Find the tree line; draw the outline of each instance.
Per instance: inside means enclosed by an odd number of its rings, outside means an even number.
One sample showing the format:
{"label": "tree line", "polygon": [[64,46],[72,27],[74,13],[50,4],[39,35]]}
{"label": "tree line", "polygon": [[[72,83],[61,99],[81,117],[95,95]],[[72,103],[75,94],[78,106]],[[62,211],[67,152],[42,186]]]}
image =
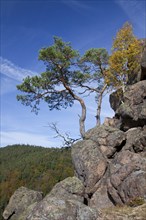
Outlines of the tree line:
{"label": "tree line", "polygon": [[13,145],[2,148],[0,148],[0,220],[2,219],[2,214],[11,196],[15,190],[22,186],[35,190],[43,192],[44,196],[51,190],[56,183],[70,176],[74,176],[74,173],[71,156],[71,148],[46,148],[37,146],[25,145],[20,145],[16,144],[18,145]]}
{"label": "tree line", "polygon": [[104,95],[113,90],[121,87],[123,92],[125,91],[125,87],[133,76],[139,72],[140,68],[140,59],[142,48],[141,41],[134,36],[132,25],[127,21],[119,31],[113,41],[111,56],[105,48],[92,48],[86,51],[82,57],[78,51],[72,48],[71,43],[65,42],[60,37],[54,37],[54,45],[41,49],[39,53],[39,60],[43,61],[47,70],[39,75],[31,77],[27,76],[22,83],[16,87],[24,94],[17,95],[18,101],[27,106],[30,106],[33,112],[38,113],[40,101],[43,101],[47,103],[49,110],[71,107],[75,101],[78,101],[81,107],[81,114],[79,119],[80,135],[84,140],[85,134],[85,123],[87,111],[85,103],[83,98],[83,94],[91,95],[89,93],[95,93],[95,99],[97,104],[96,119],[96,125],[100,125],[101,106]]}

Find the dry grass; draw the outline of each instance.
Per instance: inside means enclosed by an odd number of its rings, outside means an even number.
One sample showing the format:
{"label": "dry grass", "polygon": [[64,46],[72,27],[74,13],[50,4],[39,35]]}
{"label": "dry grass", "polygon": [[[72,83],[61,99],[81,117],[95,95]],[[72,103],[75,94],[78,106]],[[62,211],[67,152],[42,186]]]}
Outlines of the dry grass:
{"label": "dry grass", "polygon": [[102,209],[102,211],[101,220],[146,220],[146,203],[143,204],[136,207],[125,206],[121,206],[111,207],[110,208]]}

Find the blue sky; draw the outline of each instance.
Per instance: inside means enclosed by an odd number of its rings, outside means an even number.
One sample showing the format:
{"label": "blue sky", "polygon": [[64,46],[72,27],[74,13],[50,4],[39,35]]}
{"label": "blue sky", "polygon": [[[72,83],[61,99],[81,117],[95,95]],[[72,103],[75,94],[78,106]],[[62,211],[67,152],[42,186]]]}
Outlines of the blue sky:
{"label": "blue sky", "polygon": [[[73,48],[78,50],[82,55],[87,49],[94,48],[106,48],[109,52],[112,45],[113,38],[121,27],[127,21],[131,22],[133,26],[135,35],[140,38],[146,37],[146,1],[144,0],[65,0],[14,0],[1,0],[1,36],[0,41],[1,51],[0,63],[1,95],[0,99],[1,103],[1,146],[5,146],[9,144],[28,144],[39,145],[47,147],[56,147],[61,145],[61,140],[52,138],[56,135],[49,129],[48,124],[52,122],[58,122],[59,129],[63,132],[69,132],[72,137],[79,137],[78,115],[81,109],[77,102],[72,108],[59,111],[49,111],[46,104],[41,104],[41,109],[38,115],[31,113],[31,109],[22,105],[16,99],[17,91],[15,86],[22,82],[22,79],[28,75],[32,76],[40,73],[45,70],[44,64],[38,60],[38,53],[41,48],[52,45],[53,41],[53,36],[60,36],[64,41],[71,42]],[[86,98],[87,111],[86,130],[95,126],[95,122],[96,104],[94,100],[94,96],[90,96],[90,98]],[[102,122],[107,117],[112,117],[113,113],[109,106],[108,97],[105,97],[102,108]]]}

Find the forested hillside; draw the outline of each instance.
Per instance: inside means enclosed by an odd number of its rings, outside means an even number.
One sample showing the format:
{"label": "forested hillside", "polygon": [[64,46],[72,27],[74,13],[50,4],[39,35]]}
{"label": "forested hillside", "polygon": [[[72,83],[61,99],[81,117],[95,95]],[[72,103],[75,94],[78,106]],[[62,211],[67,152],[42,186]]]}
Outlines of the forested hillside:
{"label": "forested hillside", "polygon": [[2,216],[1,214],[8,201],[10,197],[14,192],[15,190],[21,186],[25,186],[31,189],[41,191],[45,194],[49,192],[56,183],[64,179],[69,176],[73,176],[73,168],[71,158],[71,152],[70,148],[46,148],[27,145],[14,145],[0,148],[0,195],[0,216]]}

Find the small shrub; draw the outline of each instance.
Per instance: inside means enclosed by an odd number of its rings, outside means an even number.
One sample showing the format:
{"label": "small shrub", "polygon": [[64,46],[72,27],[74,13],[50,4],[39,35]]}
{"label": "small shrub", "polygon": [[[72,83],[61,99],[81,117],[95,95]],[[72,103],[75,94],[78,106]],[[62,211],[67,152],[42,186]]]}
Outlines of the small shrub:
{"label": "small shrub", "polygon": [[144,204],[145,202],[144,198],[138,197],[135,198],[130,201],[129,201],[127,205],[131,207],[136,207]]}

